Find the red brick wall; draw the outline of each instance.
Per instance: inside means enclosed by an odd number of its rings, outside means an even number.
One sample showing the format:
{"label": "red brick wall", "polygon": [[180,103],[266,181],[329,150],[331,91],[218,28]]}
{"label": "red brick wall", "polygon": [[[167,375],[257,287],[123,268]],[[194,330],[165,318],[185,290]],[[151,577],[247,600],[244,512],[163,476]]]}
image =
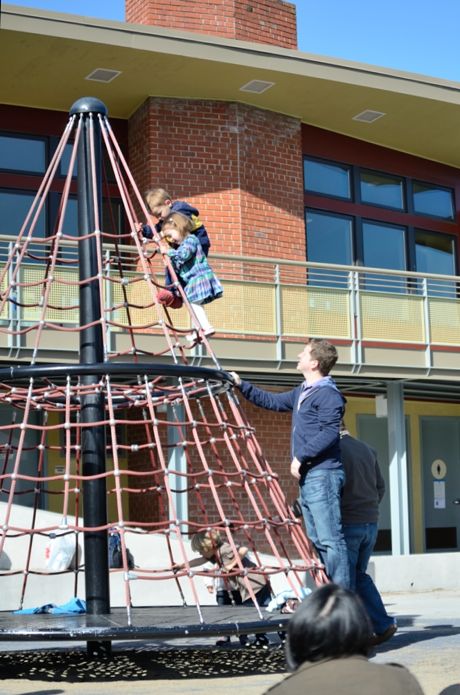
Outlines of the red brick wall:
{"label": "red brick wall", "polygon": [[135,179],[143,193],[148,186],[163,186],[176,199],[184,199],[197,206],[211,237],[213,252],[268,256],[305,260],[305,234],[303,214],[303,181],[300,122],[293,118],[243,105],[218,102],[149,98],[129,121],[129,162]]}
{"label": "red brick wall", "polygon": [[[129,163],[135,179],[143,193],[147,187],[162,186],[176,199],[184,199],[197,206],[210,234],[212,245],[211,253],[281,257],[305,261],[305,236],[303,202],[303,176],[300,122],[295,119],[241,104],[205,101],[183,100],[151,97],[147,100],[129,120]],[[281,487],[290,503],[297,496],[297,482],[289,475],[290,455],[290,417],[255,408],[245,401],[244,407],[265,455],[274,471],[280,476]],[[132,495],[130,501],[131,519],[147,520],[149,504],[153,520],[157,518],[159,511],[153,497]],[[189,494],[189,519],[201,523],[210,493],[208,488]],[[252,518],[254,514],[245,490],[235,487],[235,496],[244,517]],[[191,469],[204,470],[192,446],[189,454]],[[131,454],[129,464],[137,468],[144,465],[142,456]],[[225,469],[235,470],[224,447],[222,453]],[[231,502],[228,492],[221,490],[230,516]],[[262,532],[258,532],[263,549],[267,550]],[[210,465],[215,459],[211,451],[207,450]]]}
{"label": "red brick wall", "polygon": [[175,0],[167,4],[162,0],[126,0],[126,22],[172,28],[204,34],[273,45],[293,49],[297,49],[296,12],[295,5],[281,0]]}

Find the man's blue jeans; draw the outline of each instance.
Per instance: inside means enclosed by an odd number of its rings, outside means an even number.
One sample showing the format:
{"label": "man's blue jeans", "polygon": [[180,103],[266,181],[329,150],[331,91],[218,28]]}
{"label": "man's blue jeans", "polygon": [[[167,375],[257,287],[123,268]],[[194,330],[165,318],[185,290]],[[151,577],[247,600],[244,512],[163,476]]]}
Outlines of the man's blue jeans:
{"label": "man's blue jeans", "polygon": [[300,498],[307,535],[316,548],[331,580],[344,588],[350,588],[349,565],[347,549],[342,529],[340,505],[341,493],[345,478],[343,469],[318,469],[312,468],[300,479]]}
{"label": "man's blue jeans", "polygon": [[394,621],[387,613],[379,593],[372,579],[367,573],[368,564],[376,542],[378,529],[376,523],[368,523],[366,524],[343,524],[343,531],[348,550],[350,569],[350,588],[359,595],[369,615],[375,634],[382,634]]}

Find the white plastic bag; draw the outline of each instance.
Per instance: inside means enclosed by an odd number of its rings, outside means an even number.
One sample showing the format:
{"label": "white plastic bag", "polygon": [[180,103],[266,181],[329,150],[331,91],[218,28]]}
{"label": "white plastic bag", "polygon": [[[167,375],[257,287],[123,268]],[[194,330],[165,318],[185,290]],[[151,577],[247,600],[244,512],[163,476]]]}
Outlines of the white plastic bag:
{"label": "white plastic bag", "polygon": [[75,534],[71,533],[64,535],[60,535],[50,534],[50,541],[45,550],[46,564],[46,569],[50,571],[63,571],[67,569],[71,566],[75,553],[76,547],[75,538]]}

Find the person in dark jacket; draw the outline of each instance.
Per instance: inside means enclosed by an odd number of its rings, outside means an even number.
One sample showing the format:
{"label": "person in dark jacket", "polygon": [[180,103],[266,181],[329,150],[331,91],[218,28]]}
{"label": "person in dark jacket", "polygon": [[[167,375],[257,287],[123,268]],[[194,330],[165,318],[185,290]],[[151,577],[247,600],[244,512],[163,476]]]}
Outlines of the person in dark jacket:
{"label": "person in dark jacket", "polygon": [[353,592],[345,590],[333,584],[327,584],[316,590],[302,602],[289,621],[286,646],[286,659],[288,667],[293,673],[265,692],[270,695],[304,695],[308,693],[316,693],[320,695],[354,695],[361,693],[368,695],[381,695],[388,692],[392,695],[423,695],[423,691],[415,677],[401,665],[393,663],[383,664],[368,661],[368,640],[371,627],[368,617],[360,599]]}
{"label": "person in dark jacket", "polygon": [[339,435],[345,400],[329,374],[337,359],[337,350],[326,340],[310,339],[299,356],[297,368],[304,376],[304,382],[288,392],[274,393],[259,389],[232,372],[235,383],[247,399],[256,405],[277,412],[292,411],[291,450],[291,473],[299,482],[301,503],[307,534],[317,550],[331,580],[345,588],[349,587],[349,568],[347,550],[342,529],[340,506],[341,493],[344,482],[344,473],[340,458]]}
{"label": "person in dark jacket", "polygon": [[[209,256],[210,240],[206,229],[199,217],[199,210],[186,202],[178,200],[174,201],[168,192],[163,188],[158,187],[147,190],[145,194],[145,200],[152,215],[158,220],[153,229],[150,225],[141,223],[136,226],[137,230],[145,239],[163,239],[163,225],[168,216],[175,212],[179,213],[187,217],[190,222],[191,233],[197,237],[205,257]],[[180,293],[174,285],[170,272],[166,268],[165,273],[165,290],[160,292],[161,303],[169,308],[176,309],[181,308],[183,303]],[[183,284],[179,276],[178,280]]]}
{"label": "person in dark jacket", "polygon": [[[185,201],[178,200],[174,201],[168,192],[162,188],[154,188],[147,191],[145,195],[146,202],[153,216],[157,218],[158,222],[155,226],[155,231],[159,234],[161,234],[163,224],[165,219],[173,212],[178,212],[186,216],[192,223],[191,231],[199,240],[205,256],[208,256],[210,245],[209,237],[206,229],[199,217],[199,210]],[[153,229],[148,225],[142,225],[142,233],[144,237],[149,239],[153,238]]]}
{"label": "person in dark jacket", "polygon": [[341,505],[343,530],[347,546],[350,568],[350,588],[360,596],[372,622],[374,634],[371,640],[372,644],[377,645],[392,637],[397,628],[396,622],[388,615],[376,586],[367,572],[368,563],[375,546],[378,530],[379,504],[385,493],[385,483],[378,464],[376,452],[365,443],[351,436],[342,421],[340,439],[341,457],[345,472],[346,481],[343,489]]}

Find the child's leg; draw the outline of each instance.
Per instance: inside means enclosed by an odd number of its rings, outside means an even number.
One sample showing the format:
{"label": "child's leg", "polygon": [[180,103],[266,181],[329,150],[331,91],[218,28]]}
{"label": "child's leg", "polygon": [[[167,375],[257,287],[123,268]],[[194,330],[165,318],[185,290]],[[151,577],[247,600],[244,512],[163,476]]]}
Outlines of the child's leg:
{"label": "child's leg", "polygon": [[202,305],[194,303],[190,303],[195,313],[197,319],[204,331],[205,335],[209,335],[214,333],[214,329],[210,323],[208,319],[205,311]]}

